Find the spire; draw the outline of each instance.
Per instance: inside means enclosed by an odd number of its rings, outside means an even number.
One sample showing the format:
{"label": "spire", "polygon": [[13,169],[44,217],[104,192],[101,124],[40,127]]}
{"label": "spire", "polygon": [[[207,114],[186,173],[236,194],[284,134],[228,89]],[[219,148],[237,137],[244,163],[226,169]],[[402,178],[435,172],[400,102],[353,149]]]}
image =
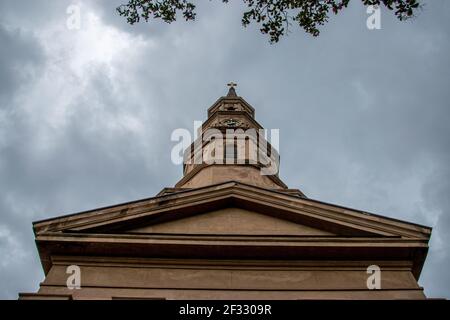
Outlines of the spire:
{"label": "spire", "polygon": [[280,179],[278,175],[279,161],[279,155],[276,147],[267,141],[262,127],[255,119],[255,109],[241,97],[237,95],[235,90],[236,84],[232,82],[228,84],[229,90],[228,94],[219,98],[208,110],[208,118],[199,129],[199,133],[196,139],[184,152],[183,171],[183,177],[174,187],[179,188],[196,188],[228,181],[235,181],[272,189],[287,189],[286,185]]}
{"label": "spire", "polygon": [[229,87],[229,91],[228,92],[227,97],[237,97],[236,91],[235,90],[235,86],[236,88],[237,84],[233,82],[231,82],[226,85]]}

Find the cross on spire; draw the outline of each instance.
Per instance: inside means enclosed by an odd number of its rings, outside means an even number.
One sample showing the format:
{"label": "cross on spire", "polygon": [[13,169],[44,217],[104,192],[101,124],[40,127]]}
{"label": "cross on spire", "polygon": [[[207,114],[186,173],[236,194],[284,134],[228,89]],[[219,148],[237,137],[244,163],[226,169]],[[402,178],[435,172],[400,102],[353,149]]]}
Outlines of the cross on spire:
{"label": "cross on spire", "polygon": [[237,87],[237,84],[233,82],[231,82],[226,85],[230,88],[229,89],[227,96],[230,97],[237,97],[236,90],[235,92],[235,87]]}

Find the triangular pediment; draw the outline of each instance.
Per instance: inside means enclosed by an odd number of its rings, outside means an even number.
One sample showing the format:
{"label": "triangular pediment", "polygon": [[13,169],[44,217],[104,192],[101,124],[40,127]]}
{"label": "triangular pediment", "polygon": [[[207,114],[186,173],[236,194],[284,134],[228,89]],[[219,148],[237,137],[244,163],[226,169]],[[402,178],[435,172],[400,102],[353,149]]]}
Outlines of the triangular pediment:
{"label": "triangular pediment", "polygon": [[51,254],[101,255],[105,252],[119,256],[138,255],[148,257],[176,257],[231,259],[238,257],[249,259],[310,259],[323,258],[372,259],[389,256],[399,259],[414,257],[414,275],[418,278],[427,251],[431,228],[317,201],[277,190],[266,189],[235,182],[221,184],[189,190],[174,190],[156,197],[41,221],[34,223],[34,231],[44,269],[47,273],[52,265]]}
{"label": "triangular pediment", "polygon": [[351,209],[337,206],[293,195],[276,190],[265,189],[236,182],[229,182],[207,187],[180,191],[147,199],[47,220],[34,223],[35,234],[51,232],[110,234],[114,233],[121,234],[131,232],[150,233],[165,232],[185,234],[190,232],[210,234],[219,230],[226,232],[281,235],[334,235],[338,237],[359,237],[414,238],[429,239],[430,228]]}
{"label": "triangular pediment", "polygon": [[167,222],[138,227],[125,231],[128,233],[153,234],[151,233],[166,234],[194,234],[217,235],[275,235],[316,236],[330,236],[335,234],[326,231],[274,217],[240,208],[235,207],[233,208],[226,208],[175,220]]}

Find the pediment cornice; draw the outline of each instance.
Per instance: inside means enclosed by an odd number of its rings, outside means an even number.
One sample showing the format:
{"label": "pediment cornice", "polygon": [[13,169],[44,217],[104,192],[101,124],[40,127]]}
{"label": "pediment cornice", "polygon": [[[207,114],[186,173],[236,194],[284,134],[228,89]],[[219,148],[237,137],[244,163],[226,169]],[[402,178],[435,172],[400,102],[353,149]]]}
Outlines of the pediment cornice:
{"label": "pediment cornice", "polygon": [[217,209],[236,206],[244,209],[248,209],[278,218],[303,224],[335,233],[344,236],[359,236],[394,237],[424,239],[429,239],[431,228],[351,209],[329,204],[284,193],[235,182],[230,182],[207,187],[177,192],[161,196],[72,215],[57,218],[34,223],[34,230],[37,235],[44,232],[81,232],[112,233],[137,225],[159,223],[183,218]]}

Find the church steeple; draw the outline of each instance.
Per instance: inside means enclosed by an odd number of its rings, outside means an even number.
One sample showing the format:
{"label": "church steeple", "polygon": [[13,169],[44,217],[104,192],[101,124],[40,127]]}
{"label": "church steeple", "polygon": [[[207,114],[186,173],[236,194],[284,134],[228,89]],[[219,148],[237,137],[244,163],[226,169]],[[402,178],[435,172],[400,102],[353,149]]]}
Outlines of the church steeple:
{"label": "church steeple", "polygon": [[[254,109],[239,96],[227,96],[219,99],[208,111],[208,119],[201,128],[201,138],[192,145],[188,160],[200,158],[200,162],[185,163],[184,178],[173,188],[165,188],[157,196],[34,222],[33,227],[37,249],[46,277],[37,293],[20,293],[19,298],[25,300],[119,300],[188,299],[193,300],[216,299],[260,300],[319,299],[368,299],[426,299],[418,280],[429,249],[431,228],[307,198],[299,190],[287,189],[276,173],[268,175],[263,171],[268,165],[259,153],[255,163],[251,161],[250,146],[264,147],[259,138],[263,136],[256,129],[262,128],[254,119]],[[220,136],[231,131],[234,135],[232,141],[220,140]],[[216,160],[228,160],[224,162],[209,161],[213,152],[218,156]],[[229,157],[228,149],[239,152],[237,157]],[[275,151],[268,147],[269,157],[274,159]],[[245,135],[235,134],[239,129]],[[258,132],[254,138],[252,130]]]}
{"label": "church steeple", "polygon": [[278,174],[279,157],[278,152],[265,138],[264,128],[255,120],[255,109],[241,97],[237,95],[235,88],[236,84],[232,82],[228,84],[229,89],[227,95],[220,98],[208,109],[208,118],[203,124],[198,138],[185,152],[183,171],[184,177],[176,184],[176,188],[196,188],[228,181],[237,181],[272,189],[287,189],[286,185],[279,179]]}

